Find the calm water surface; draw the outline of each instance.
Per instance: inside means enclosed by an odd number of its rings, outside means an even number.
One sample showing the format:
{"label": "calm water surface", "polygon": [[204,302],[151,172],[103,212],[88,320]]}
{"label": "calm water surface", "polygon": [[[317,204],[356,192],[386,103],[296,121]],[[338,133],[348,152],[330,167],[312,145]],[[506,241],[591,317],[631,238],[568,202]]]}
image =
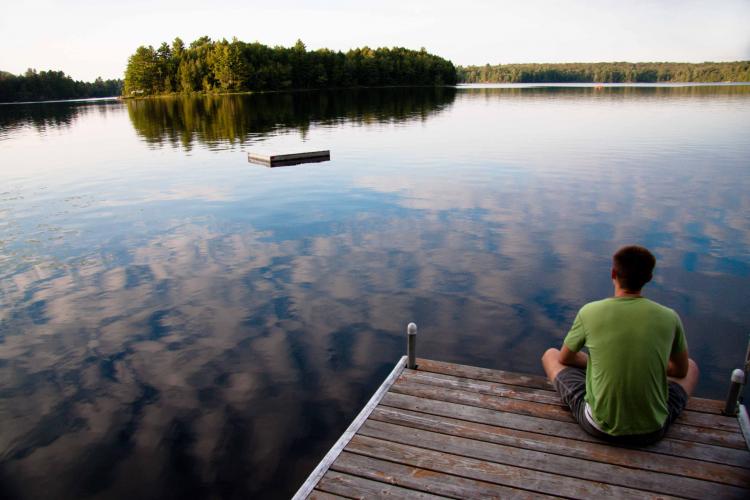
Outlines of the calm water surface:
{"label": "calm water surface", "polygon": [[[476,88],[276,94],[128,102],[66,103],[0,107],[0,498],[286,497],[292,494],[404,352],[406,323],[419,323],[419,355],[487,367],[541,373],[538,358],[545,347],[559,344],[581,304],[610,294],[609,258],[618,246],[636,241],[654,250],[659,264],[647,295],[676,309],[684,320],[691,352],[703,369],[699,395],[723,399],[730,370],[742,362],[750,320],[750,86],[664,88]],[[331,162],[272,169],[247,163],[245,153],[252,150],[275,152],[331,149]]]}

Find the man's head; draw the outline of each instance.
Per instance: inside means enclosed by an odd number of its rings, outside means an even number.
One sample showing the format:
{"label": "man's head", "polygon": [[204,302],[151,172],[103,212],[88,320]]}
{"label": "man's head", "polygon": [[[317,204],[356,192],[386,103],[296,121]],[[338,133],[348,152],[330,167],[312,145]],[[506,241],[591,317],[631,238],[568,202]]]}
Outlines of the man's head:
{"label": "man's head", "polygon": [[641,246],[633,245],[620,248],[613,256],[613,263],[612,276],[623,290],[634,293],[640,291],[644,285],[652,279],[652,273],[655,266],[655,258],[650,251]]}

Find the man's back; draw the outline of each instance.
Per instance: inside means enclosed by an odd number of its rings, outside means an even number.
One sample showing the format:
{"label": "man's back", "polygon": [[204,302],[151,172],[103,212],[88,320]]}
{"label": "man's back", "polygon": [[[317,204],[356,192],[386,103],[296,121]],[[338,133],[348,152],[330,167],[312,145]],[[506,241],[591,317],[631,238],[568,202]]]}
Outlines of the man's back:
{"label": "man's back", "polygon": [[656,432],[664,423],[667,417],[668,382],[666,377],[667,365],[671,354],[682,352],[687,348],[681,321],[674,311],[642,297],[617,297],[589,303],[580,310],[573,325],[564,342],[571,351],[578,351],[585,345],[589,351],[589,359],[586,374],[586,400],[590,407],[592,415],[603,431],[615,436]]}

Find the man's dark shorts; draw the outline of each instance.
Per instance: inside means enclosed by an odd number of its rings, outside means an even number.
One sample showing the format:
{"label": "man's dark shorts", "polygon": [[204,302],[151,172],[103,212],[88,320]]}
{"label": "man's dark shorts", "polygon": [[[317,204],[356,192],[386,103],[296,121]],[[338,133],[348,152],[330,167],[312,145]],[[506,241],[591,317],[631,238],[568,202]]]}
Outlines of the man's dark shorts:
{"label": "man's dark shorts", "polygon": [[636,435],[614,436],[604,433],[591,424],[585,414],[586,371],[575,367],[567,367],[560,371],[555,379],[554,384],[563,401],[568,405],[574,417],[582,428],[588,433],[598,438],[622,445],[642,446],[653,443],[664,437],[670,424],[675,420],[687,404],[688,396],[683,387],[674,382],[669,381],[668,408],[668,415],[667,420],[662,428],[652,433]]}

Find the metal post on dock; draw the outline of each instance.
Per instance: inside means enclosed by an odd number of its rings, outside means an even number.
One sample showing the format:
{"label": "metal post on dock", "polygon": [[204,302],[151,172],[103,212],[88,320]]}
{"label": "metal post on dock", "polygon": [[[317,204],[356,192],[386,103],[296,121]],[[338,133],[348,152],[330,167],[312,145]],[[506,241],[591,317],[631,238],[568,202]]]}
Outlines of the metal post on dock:
{"label": "metal post on dock", "polygon": [[739,413],[740,400],[740,396],[742,389],[746,383],[750,369],[750,340],[749,338],[745,361],[743,369],[734,369],[731,376],[731,382],[729,391],[723,412],[724,415],[731,416],[735,416]]}
{"label": "metal post on dock", "polygon": [[412,322],[407,325],[407,368],[412,369],[416,369],[416,345],[417,325]]}
{"label": "metal post on dock", "polygon": [[731,381],[730,388],[723,413],[728,416],[735,416],[738,412],[738,401],[741,390],[745,383],[745,374],[743,370],[739,369],[734,369],[731,376]]}

